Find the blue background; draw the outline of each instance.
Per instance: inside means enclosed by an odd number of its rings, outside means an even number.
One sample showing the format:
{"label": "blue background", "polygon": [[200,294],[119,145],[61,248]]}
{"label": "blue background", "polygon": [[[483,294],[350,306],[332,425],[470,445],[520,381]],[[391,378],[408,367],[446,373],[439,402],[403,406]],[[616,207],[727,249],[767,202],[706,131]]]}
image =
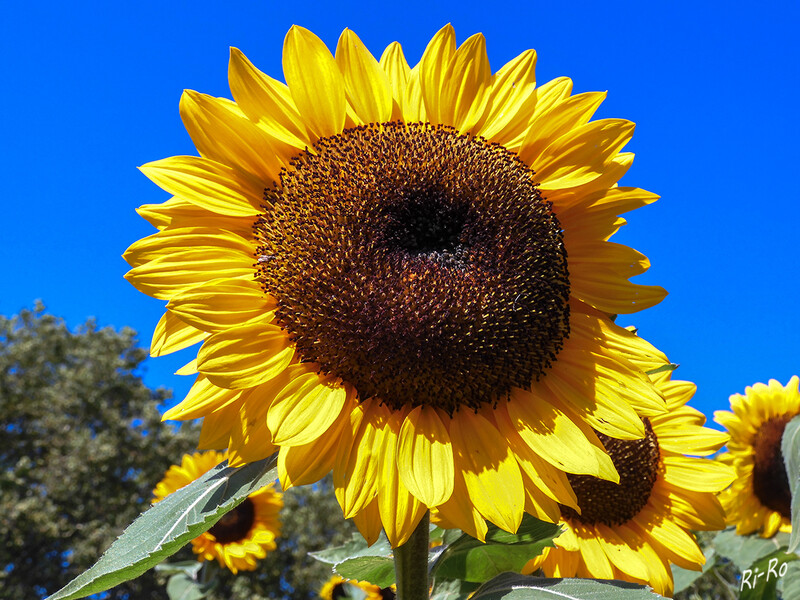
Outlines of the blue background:
{"label": "blue background", "polygon": [[[799,371],[800,333],[797,223],[798,107],[798,2],[737,3],[655,2],[486,3],[480,2],[327,3],[201,2],[7,3],[0,19],[2,182],[0,225],[0,313],[8,316],[42,298],[50,312],[65,317],[71,327],[94,315],[100,325],[133,326],[146,345],[165,304],[139,293],[122,278],[128,268],[120,256],[129,244],[154,231],[133,209],[169,197],[138,172],[135,166],[171,155],[196,154],[178,116],[178,100],[184,87],[229,98],[226,77],[229,46],[237,46],[263,71],[282,79],[281,50],[285,33],[294,22],[312,29],[333,49],[343,28],[352,28],[377,57],[390,41],[400,40],[410,63],[416,63],[431,36],[445,23],[453,22],[459,43],[475,32],[484,32],[493,71],[528,47],[538,50],[537,78],[541,83],[563,74],[574,79],[574,92],[609,90],[596,118],[623,117],[638,123],[629,147],[638,157],[622,183],[657,192],[663,200],[628,215],[629,224],[615,239],[646,253],[654,265],[638,282],[665,286],[671,293],[661,305],[624,319],[681,366],[675,377],[695,381],[699,388],[693,404],[705,412],[728,407],[728,396],[757,381],[775,378],[783,383]],[[180,398],[193,380],[171,374],[194,356],[190,350],[146,362],[146,383],[171,387]]]}

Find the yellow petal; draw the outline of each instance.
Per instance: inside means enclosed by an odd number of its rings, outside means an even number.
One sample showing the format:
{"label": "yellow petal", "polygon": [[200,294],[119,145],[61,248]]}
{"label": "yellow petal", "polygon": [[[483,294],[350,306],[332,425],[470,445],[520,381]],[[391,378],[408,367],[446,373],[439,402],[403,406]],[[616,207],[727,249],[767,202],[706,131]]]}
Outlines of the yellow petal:
{"label": "yellow petal", "polygon": [[444,503],[453,492],[454,478],[454,458],[449,433],[434,408],[419,406],[409,413],[400,429],[397,453],[397,461],[401,479],[410,492],[426,505],[432,507]]}
{"label": "yellow petal", "polygon": [[613,188],[629,169],[633,163],[634,154],[629,152],[623,152],[615,156],[604,166],[601,174],[596,178],[575,187],[567,187],[560,189],[547,189],[546,194],[547,199],[552,203],[553,209],[556,214],[565,207],[571,207],[590,196]]}
{"label": "yellow petal", "polygon": [[378,490],[378,504],[381,521],[388,539],[393,547],[398,547],[407,541],[427,511],[427,507],[411,494],[403,483],[398,470],[396,449],[398,445],[398,436],[400,428],[399,414],[391,414],[385,409],[386,416],[383,431],[384,435],[376,438],[371,452],[381,460],[380,477],[381,483]]}
{"label": "yellow petal", "polygon": [[535,69],[537,57],[535,50],[527,50],[501,68],[495,75],[490,89],[487,110],[476,127],[476,133],[490,140],[503,144],[519,137],[528,124],[528,118],[521,118],[520,113],[526,110],[526,105],[535,93]]}
{"label": "yellow petal", "polygon": [[378,503],[376,498],[353,517],[353,521],[361,534],[366,541],[369,547],[378,540],[382,527],[381,519],[378,509]]}
{"label": "yellow petal", "polygon": [[196,357],[182,367],[176,370],[174,374],[179,375],[198,375],[197,362]]}
{"label": "yellow petal", "polygon": [[194,204],[218,214],[234,216],[254,216],[260,214],[264,187],[262,182],[230,167],[201,157],[185,156],[176,156],[145,164],[139,168],[146,176],[167,192],[188,200]]}
{"label": "yellow petal", "polygon": [[279,375],[288,367],[294,354],[294,348],[285,332],[278,326],[262,322],[250,322],[214,334],[203,344],[198,353],[198,369],[215,385],[231,389],[254,387]]}
{"label": "yellow petal", "polygon": [[537,164],[532,165],[543,191],[574,187],[587,183],[601,176],[609,162],[630,139],[633,135],[634,123],[619,119],[604,119],[592,122],[572,130],[558,138],[543,151]]}
{"label": "yellow petal", "polygon": [[586,239],[590,237],[608,239],[603,236],[598,236],[596,232],[609,229],[608,223],[613,223],[618,215],[628,212],[652,203],[658,200],[659,196],[643,189],[630,187],[613,187],[586,196],[582,201],[566,206],[562,205],[558,211],[558,218],[565,231],[565,235],[572,236],[576,239]]}
{"label": "yellow petal", "polygon": [[192,287],[216,279],[249,278],[253,276],[253,256],[239,250],[219,247],[210,252],[206,248],[196,247],[175,251],[134,268],[124,276],[135,287],[144,293],[163,300],[168,300]]}
{"label": "yellow petal", "polygon": [[392,42],[384,51],[380,60],[380,65],[387,77],[390,84],[394,101],[396,108],[393,112],[392,117],[393,120],[402,118],[402,111],[403,99],[410,75],[410,68],[405,58],[401,45],[397,42]]}
{"label": "yellow petal", "polygon": [[461,132],[469,131],[483,115],[488,101],[488,92],[491,80],[491,71],[485,47],[485,40],[482,34],[475,34],[466,40],[458,49],[451,60],[441,88],[439,115],[441,122],[452,125]]}
{"label": "yellow petal", "polygon": [[560,353],[558,360],[560,364],[553,367],[542,383],[553,395],[575,411],[579,416],[587,421],[592,427],[605,434],[620,439],[642,439],[645,434],[643,423],[629,403],[620,400],[618,396],[609,399],[602,393],[598,393],[597,384],[598,376],[593,360],[589,362],[590,355],[572,350],[568,352],[566,348]]}
{"label": "yellow petal", "polygon": [[294,486],[311,484],[319,480],[333,469],[336,452],[342,438],[343,428],[349,424],[349,416],[345,415],[330,425],[327,432],[310,443],[302,446],[281,446],[278,464],[279,479],[284,490]]}
{"label": "yellow petal", "polygon": [[594,532],[586,531],[582,526],[576,530],[581,555],[588,571],[592,577],[602,579],[612,579],[614,575],[613,570],[601,544],[601,540],[592,533]]}
{"label": "yellow petal", "polygon": [[427,113],[422,95],[419,64],[410,71],[408,82],[403,95],[402,104],[401,102],[403,120],[408,123],[413,122],[423,122],[427,120]]}
{"label": "yellow petal", "polygon": [[184,322],[168,310],[160,319],[155,329],[151,344],[150,355],[154,357],[166,355],[189,347],[205,339],[207,334]]}
{"label": "yellow petal", "polygon": [[541,457],[554,466],[566,472],[591,475],[618,482],[618,475],[609,456],[597,452],[584,433],[564,412],[556,408],[551,399],[544,397],[542,393],[536,394],[512,387],[510,400],[506,405],[511,424],[523,440]]}
{"label": "yellow petal", "polygon": [[239,421],[231,432],[229,448],[229,465],[235,467],[263,459],[273,454],[278,449],[272,442],[269,430],[267,429],[264,417],[266,402],[260,402],[258,396],[260,392],[257,388],[244,392],[243,401],[239,408]]}
{"label": "yellow petal", "polygon": [[239,49],[231,47],[230,51],[229,70],[229,79],[231,91],[236,102],[248,118],[266,130],[276,141],[300,151],[312,143],[303,124],[303,120],[294,103],[290,90],[286,85],[258,70],[244,55]]}
{"label": "yellow petal", "polygon": [[328,429],[338,418],[345,404],[347,392],[344,386],[339,385],[328,379],[321,378],[316,372],[308,372],[294,375],[290,382],[278,393],[269,409],[267,416],[267,423],[276,444],[290,446],[307,444],[325,434]]}
{"label": "yellow petal", "polygon": [[628,246],[601,240],[576,241],[569,246],[570,250],[569,259],[569,269],[571,274],[574,268],[583,268],[589,270],[603,267],[613,271],[621,277],[626,279],[645,272],[650,266],[649,260],[642,254]]}
{"label": "yellow petal", "polygon": [[606,96],[606,92],[588,92],[567,98],[555,104],[547,112],[539,113],[531,123],[528,131],[518,151],[520,158],[528,164],[535,165],[539,163],[538,158],[547,147],[558,138],[576,127],[587,123]]}
{"label": "yellow petal", "polygon": [[637,552],[633,549],[619,536],[615,532],[612,528],[602,523],[598,522],[593,525],[598,533],[601,546],[605,554],[618,569],[632,577],[642,580],[648,580],[648,571],[647,566],[642,560]]}
{"label": "yellow petal", "polygon": [[694,492],[682,489],[676,489],[660,480],[654,487],[651,497],[671,507],[673,519],[687,529],[698,530],[720,530],[725,528],[725,515],[719,500],[715,494],[704,492]]}
{"label": "yellow petal", "polygon": [[628,314],[649,308],[661,302],[667,296],[667,291],[663,287],[634,284],[611,268],[586,263],[570,265],[570,283],[576,297],[586,303],[604,312],[612,314]]}
{"label": "yellow petal", "polygon": [[173,197],[162,204],[146,204],[136,209],[139,214],[159,230],[169,227],[174,228],[205,226],[211,226],[229,231],[238,235],[243,238],[250,237],[252,233],[253,218],[224,216],[207,210],[182,198]]}
{"label": "yellow petal", "polygon": [[212,160],[260,178],[266,185],[276,181],[282,165],[279,155],[274,150],[274,142],[264,131],[246,117],[239,107],[232,101],[222,98],[216,98],[187,89],[181,97],[179,108],[184,125],[201,155]]}
{"label": "yellow petal", "polygon": [[204,375],[198,375],[197,379],[182,402],[168,410],[164,414],[161,420],[187,420],[203,417],[224,407],[238,400],[242,395],[242,390],[230,390],[213,385]]}
{"label": "yellow petal", "polygon": [[632,548],[636,551],[647,566],[649,573],[647,583],[653,587],[656,593],[671,597],[673,585],[672,573],[666,560],[660,556],[646,540],[639,530],[634,530],[626,525],[622,525],[615,528],[615,532]]}
{"label": "yellow petal", "polygon": [[665,518],[661,515],[656,514],[651,507],[646,506],[628,526],[637,528],[651,540],[667,548],[690,564],[681,566],[685,568],[695,568],[705,563],[705,558],[692,535],[687,532],[670,520]]}
{"label": "yellow petal", "polygon": [[525,502],[522,478],[519,468],[505,441],[493,424],[483,417],[468,410],[460,410],[453,415],[450,425],[450,432],[455,458],[460,468],[473,505],[484,517],[507,531],[516,532],[521,521]]}
{"label": "yellow petal", "polygon": [[708,456],[719,450],[729,439],[728,434],[708,428],[688,425],[684,425],[679,428],[666,427],[657,429],[658,444],[662,449],[682,454],[701,456]]}
{"label": "yellow petal", "polygon": [[557,502],[547,496],[535,485],[531,482],[524,470],[522,471],[525,496],[525,512],[543,521],[557,523],[561,517],[560,509]]}
{"label": "yellow petal", "polygon": [[247,260],[251,265],[254,261],[253,250],[249,241],[234,233],[217,228],[196,227],[169,227],[135,242],[124,252],[123,257],[131,266],[136,267],[153,260],[167,258],[176,252],[197,249],[202,249],[208,253],[212,253],[221,248],[239,251],[242,255],[247,256]]}
{"label": "yellow petal", "polygon": [[666,468],[663,477],[666,482],[677,487],[696,491],[717,492],[727,487],[734,479],[735,473],[730,466],[706,459],[677,456],[664,456],[662,462]]}
{"label": "yellow petal", "polygon": [[310,129],[320,138],[340,133],[344,129],[346,110],[345,84],[341,73],[331,53],[320,39],[307,29],[294,25],[286,35],[283,51],[283,65],[284,75],[295,103],[300,113],[305,119]]}
{"label": "yellow petal", "polygon": [[390,82],[380,65],[353,31],[345,29],[339,39],[335,59],[344,78],[346,96],[350,104],[362,123],[382,123],[390,120],[392,115],[392,90]]}
{"label": "yellow petal", "polygon": [[455,51],[455,33],[453,27],[449,23],[435,34],[427,46],[419,65],[419,77],[421,92],[429,122],[433,124],[438,124],[443,122],[440,116],[440,108],[442,93],[448,66]]}
{"label": "yellow petal", "polygon": [[246,279],[234,279],[228,280],[220,279],[189,289],[172,297],[167,306],[170,311],[187,323],[203,331],[216,332],[256,319],[263,319],[276,308],[276,300],[265,295],[257,281]]}
{"label": "yellow petal", "polygon": [[376,498],[378,493],[377,480],[379,468],[379,457],[373,456],[369,449],[373,448],[377,437],[384,437],[384,429],[380,420],[380,409],[374,401],[367,401],[354,407],[349,414],[349,428],[345,427],[337,451],[333,473],[333,480],[336,496],[346,518],[352,518]]}
{"label": "yellow petal", "polygon": [[575,494],[564,472],[554,467],[537,455],[522,439],[512,425],[507,410],[498,410],[496,416],[498,429],[506,439],[524,475],[529,479],[530,483],[551,499],[579,511]]}
{"label": "yellow petal", "polygon": [[203,420],[201,431],[198,442],[198,449],[222,449],[227,448],[230,440],[230,434],[232,430],[238,422],[239,402],[234,402],[225,406],[213,413],[206,415]]}
{"label": "yellow petal", "polygon": [[469,535],[481,541],[485,541],[485,537],[488,529],[485,519],[476,509],[470,500],[467,488],[460,471],[456,471],[454,479],[454,490],[449,500],[431,511],[431,520],[446,529],[460,529]]}

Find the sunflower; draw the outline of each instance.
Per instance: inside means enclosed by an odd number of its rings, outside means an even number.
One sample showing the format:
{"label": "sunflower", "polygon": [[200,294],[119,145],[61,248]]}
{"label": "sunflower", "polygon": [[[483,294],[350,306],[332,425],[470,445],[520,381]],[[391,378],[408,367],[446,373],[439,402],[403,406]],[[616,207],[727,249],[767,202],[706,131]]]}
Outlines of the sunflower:
{"label": "sunflower", "polygon": [[760,537],[771,537],[778,531],[791,532],[791,492],[781,448],[782,437],[786,424],[800,413],[799,377],[793,376],[784,388],[778,381],[771,379],[768,384],[758,383],[745,388],[745,393],[730,395],[731,411],[715,411],[714,419],[728,430],[730,437],[726,452],[718,457],[720,461],[733,466],[737,475],[732,486],[720,495],[730,525],[735,523],[737,534],[744,535],[759,531]]}
{"label": "sunflower", "polygon": [[204,419],[200,448],[228,448],[233,466],[278,453],[282,487],[313,483],[332,470],[337,501],[371,544],[383,528],[393,546],[403,545],[429,508],[438,519],[484,540],[487,520],[515,532],[525,511],[552,521],[560,516],[558,505],[577,506],[565,472],[617,481],[619,476],[600,439],[642,439],[648,434],[641,418],[664,413],[666,401],[645,373],[667,362],[662,352],[614,323],[610,315],[635,312],[660,302],[665,290],[628,281],[650,267],[644,255],[608,240],[625,222],[619,214],[655,201],[655,194],[616,184],[632,163],[632,155],[620,151],[632,136],[633,123],[619,119],[590,120],[606,93],[571,94],[572,81],[564,77],[536,86],[536,53],[528,49],[492,75],[482,34],[473,35],[458,48],[450,25],[435,34],[418,64],[411,69],[396,41],[376,60],[352,31],[343,31],[334,56],[312,32],[294,25],[284,39],[284,84],[256,69],[237,48],[230,51],[229,80],[234,101],[186,90],[179,105],[183,121],[201,156],[178,156],[146,164],[140,170],[174,198],[138,211],[160,231],[133,244],[124,255],[133,268],[125,277],[140,290],[168,303],[156,329],[150,353],[157,356],[203,342],[195,359],[178,372],[198,375],[185,400],[164,414],[164,419]]}
{"label": "sunflower", "polygon": [[690,382],[669,380],[669,375],[659,375],[655,381],[667,401],[668,413],[643,419],[647,434],[643,440],[619,440],[600,435],[620,475],[619,484],[584,475],[567,475],[577,496],[580,514],[570,507],[561,507],[562,534],[555,540],[557,548],[545,548],[544,553],[530,561],[522,572],[529,573],[541,568],[547,576],[616,579],[651,585],[658,594],[672,596],[673,584],[670,561],[686,569],[699,570],[706,560],[689,530],[716,530],[725,528],[724,511],[715,493],[730,485],[734,472],[727,466],[703,457],[713,454],[727,441],[727,434],[704,427],[705,415],[686,405],[697,387]]}
{"label": "sunflower", "polygon": [[[391,587],[381,588],[368,582],[361,582],[354,580],[346,580],[339,576],[334,575],[324,584],[318,596],[324,600],[345,600],[349,599],[378,600],[394,600],[396,596],[395,592]],[[353,593],[356,589],[359,592]]]}
{"label": "sunflower", "polygon": [[[275,539],[280,533],[279,512],[283,505],[281,494],[270,485],[251,494],[241,503],[227,513],[206,532],[192,540],[193,551],[200,561],[216,559],[221,566],[227,568],[234,573],[256,569],[258,559],[263,559],[268,552],[276,549]],[[181,464],[171,466],[153,491],[155,502],[159,502],[170,494],[195,480],[224,460],[227,454],[213,451],[183,455]]]}

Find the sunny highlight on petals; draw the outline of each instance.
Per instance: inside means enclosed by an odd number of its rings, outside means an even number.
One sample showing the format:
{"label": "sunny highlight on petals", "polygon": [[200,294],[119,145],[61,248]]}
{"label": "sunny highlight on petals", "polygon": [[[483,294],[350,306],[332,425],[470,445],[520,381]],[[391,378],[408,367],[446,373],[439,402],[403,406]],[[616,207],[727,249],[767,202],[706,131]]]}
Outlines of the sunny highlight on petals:
{"label": "sunny highlight on petals", "polygon": [[[180,371],[197,377],[187,398],[164,415],[170,419],[204,418],[200,445],[227,451],[234,466],[277,452],[282,487],[312,483],[332,472],[338,503],[371,544],[383,529],[394,547],[404,543],[429,510],[433,521],[485,538],[488,522],[515,532],[526,511],[548,521],[585,513],[578,481],[593,480],[612,486],[625,479],[612,449],[621,444],[650,444],[650,436],[666,432],[651,493],[709,493],[725,483],[728,470],[714,471],[680,454],[708,455],[723,439],[697,427],[686,440],[668,425],[668,389],[647,375],[670,364],[661,352],[612,320],[617,313],[635,313],[664,299],[665,290],[629,281],[649,268],[646,256],[609,240],[624,223],[621,214],[655,201],[654,193],[616,185],[633,160],[623,149],[633,135],[634,123],[620,119],[590,120],[606,92],[572,93],[572,81],[564,77],[543,83],[536,80],[536,52],[527,50],[493,73],[482,34],[475,34],[458,45],[449,24],[433,36],[417,65],[408,63],[400,43],[394,42],[377,58],[350,29],[343,32],[333,52],[310,30],[294,25],[283,42],[283,82],[258,70],[239,49],[231,49],[228,75],[233,101],[187,90],[180,102],[181,116],[199,154],[155,160],[140,169],[174,198],[139,210],[158,232],[133,244],[125,254],[132,285],[167,304],[150,351],[157,356],[199,344],[197,359]],[[546,558],[553,571],[621,576],[635,527],[612,532],[605,522],[601,541],[584,534],[587,520],[571,539],[589,560]],[[624,572],[635,580],[667,581],[644,557]],[[660,547],[649,536],[643,543],[658,557]]]}

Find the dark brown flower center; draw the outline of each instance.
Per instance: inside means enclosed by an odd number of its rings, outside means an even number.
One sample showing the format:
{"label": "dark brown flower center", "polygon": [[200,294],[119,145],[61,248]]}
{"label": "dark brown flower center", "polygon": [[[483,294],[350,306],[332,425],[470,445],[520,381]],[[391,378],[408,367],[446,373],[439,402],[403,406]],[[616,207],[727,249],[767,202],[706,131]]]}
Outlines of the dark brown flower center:
{"label": "dark brown flower center", "polygon": [[222,544],[228,544],[242,541],[246,538],[252,527],[255,520],[255,508],[253,502],[247,497],[243,502],[227,513],[207,531],[214,536],[217,541]]}
{"label": "dark brown flower center", "polygon": [[792,419],[794,415],[784,415],[767,420],[761,425],[752,442],[754,456],[753,479],[753,492],[762,504],[771,510],[776,511],[786,518],[791,518],[791,493],[787,474],[781,449],[781,441],[786,424]]}
{"label": "dark brown flower center", "polygon": [[581,509],[581,514],[566,506],[561,506],[562,516],[590,525],[600,523],[610,526],[622,524],[637,515],[648,502],[653,487],[657,479],[660,462],[660,454],[657,439],[648,419],[644,418],[646,434],[642,440],[621,440],[609,437],[601,433],[597,433],[620,476],[619,484],[586,475],[566,474],[576,494],[578,505]]}
{"label": "dark brown flower center", "polygon": [[497,401],[514,386],[526,388],[553,362],[568,332],[569,281],[561,227],[547,202],[541,197],[531,169],[505,148],[445,127],[419,123],[383,123],[354,128],[318,141],[313,148],[300,154],[281,175],[281,185],[265,193],[265,214],[255,227],[260,241],[258,275],[266,292],[278,299],[277,320],[289,332],[303,361],[316,363],[321,373],[332,374],[355,386],[361,400],[375,396],[395,408],[425,404],[438,406],[451,413],[461,406],[472,408]]}

